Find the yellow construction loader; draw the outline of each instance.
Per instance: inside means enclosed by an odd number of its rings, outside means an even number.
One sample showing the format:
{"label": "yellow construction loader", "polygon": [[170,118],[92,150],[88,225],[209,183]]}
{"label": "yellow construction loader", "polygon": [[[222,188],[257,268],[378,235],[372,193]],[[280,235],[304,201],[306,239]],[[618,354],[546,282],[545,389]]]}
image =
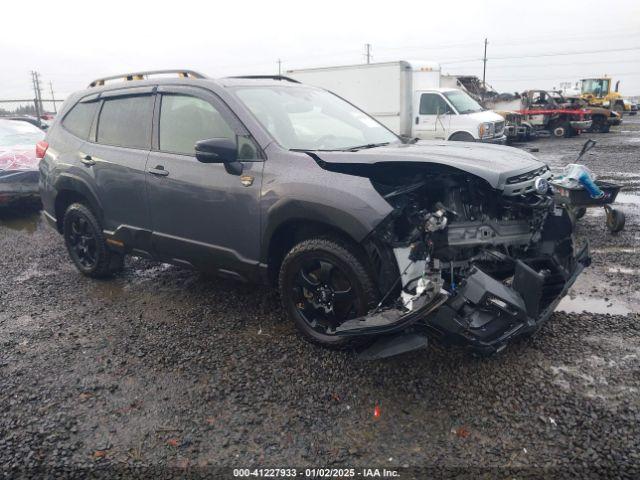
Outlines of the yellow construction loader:
{"label": "yellow construction loader", "polygon": [[631,107],[625,103],[622,96],[618,91],[619,81],[616,82],[615,89],[612,89],[612,79],[606,76],[605,77],[584,79],[581,80],[581,97],[587,101],[590,105],[608,108],[620,113],[630,111]]}

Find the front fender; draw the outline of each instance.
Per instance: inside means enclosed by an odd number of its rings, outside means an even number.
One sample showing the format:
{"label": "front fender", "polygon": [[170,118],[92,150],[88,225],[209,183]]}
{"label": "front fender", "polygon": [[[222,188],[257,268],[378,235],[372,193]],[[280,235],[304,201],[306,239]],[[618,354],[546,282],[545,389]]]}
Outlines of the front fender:
{"label": "front fender", "polygon": [[371,231],[374,226],[385,217],[380,216],[372,226],[371,218],[361,217],[355,214],[359,211],[351,212],[334,206],[311,201],[291,199],[282,199],[272,205],[267,213],[263,235],[261,256],[264,262],[267,259],[270,243],[275,233],[280,227],[292,222],[311,221],[328,225],[344,232],[357,242],[361,242]]}

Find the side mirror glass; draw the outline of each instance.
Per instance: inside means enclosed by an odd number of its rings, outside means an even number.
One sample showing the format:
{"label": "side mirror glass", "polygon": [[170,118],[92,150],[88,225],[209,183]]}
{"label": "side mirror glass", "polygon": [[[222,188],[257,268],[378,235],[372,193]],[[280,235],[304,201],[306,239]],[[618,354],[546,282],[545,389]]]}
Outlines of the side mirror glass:
{"label": "side mirror glass", "polygon": [[197,142],[195,146],[196,157],[200,162],[207,163],[233,163],[237,161],[237,146],[234,140],[227,138],[215,138],[211,139],[203,140]]}

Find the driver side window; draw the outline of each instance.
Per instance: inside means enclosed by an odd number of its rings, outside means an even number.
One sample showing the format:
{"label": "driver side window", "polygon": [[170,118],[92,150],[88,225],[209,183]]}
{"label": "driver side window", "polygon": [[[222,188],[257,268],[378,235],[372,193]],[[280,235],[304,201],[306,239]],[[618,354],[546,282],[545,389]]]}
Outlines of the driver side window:
{"label": "driver side window", "polygon": [[422,93],[420,101],[420,106],[419,111],[420,115],[441,115],[451,113],[451,109],[444,99],[440,95],[433,93]]}
{"label": "driver side window", "polygon": [[227,138],[235,140],[236,136],[234,131],[230,127],[216,108],[208,102],[199,98],[185,95],[166,94],[162,96],[159,126],[159,149],[165,152],[188,155],[195,155],[195,145],[197,141],[214,138]]}

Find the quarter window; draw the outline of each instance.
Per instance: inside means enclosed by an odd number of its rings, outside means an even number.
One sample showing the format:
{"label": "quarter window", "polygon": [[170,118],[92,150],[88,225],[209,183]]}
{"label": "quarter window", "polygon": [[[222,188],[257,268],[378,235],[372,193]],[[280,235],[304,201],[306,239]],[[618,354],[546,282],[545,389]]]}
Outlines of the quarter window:
{"label": "quarter window", "polygon": [[76,136],[82,139],[87,139],[98,104],[98,102],[81,103],[77,103],[64,118],[62,124],[66,129]]}
{"label": "quarter window", "polygon": [[98,122],[97,141],[104,144],[131,148],[150,149],[152,108],[153,108],[153,97],[148,96],[133,96],[106,100],[103,105]]}
{"label": "quarter window", "polygon": [[195,144],[199,141],[214,138],[226,138],[235,139],[235,134],[217,109],[208,102],[199,98],[185,95],[163,95],[162,100],[159,125],[159,146],[161,151],[189,155],[195,155]]}
{"label": "quarter window", "polygon": [[420,115],[440,115],[445,114],[451,111],[451,110],[446,102],[440,95],[436,94],[429,93],[425,93],[421,95],[420,104]]}

